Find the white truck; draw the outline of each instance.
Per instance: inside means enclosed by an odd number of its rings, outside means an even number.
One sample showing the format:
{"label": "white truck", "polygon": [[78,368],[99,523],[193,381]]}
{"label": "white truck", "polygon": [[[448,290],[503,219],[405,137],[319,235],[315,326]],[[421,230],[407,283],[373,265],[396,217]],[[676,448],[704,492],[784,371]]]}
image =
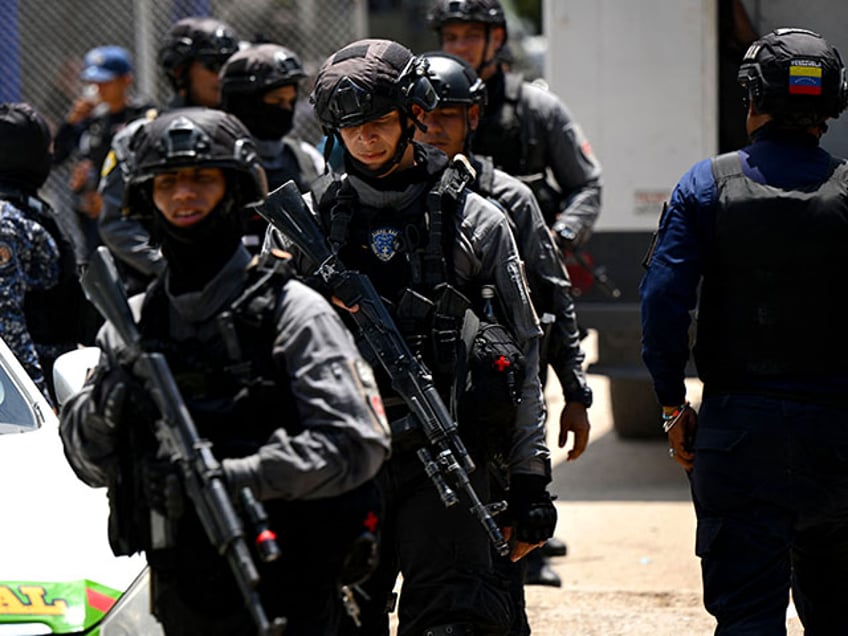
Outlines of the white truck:
{"label": "white truck", "polygon": [[[643,437],[658,434],[660,411],[640,355],[641,339],[638,286],[643,272],[641,260],[648,247],[662,207],[678,179],[695,161],[739,146],[719,143],[720,124],[744,122],[744,111],[720,109],[735,89],[735,65],[721,65],[719,56],[727,42],[727,30],[720,28],[719,11],[742,8],[757,36],[783,26],[807,27],[821,34],[848,58],[848,4],[843,0],[811,0],[801,5],[791,0],[742,0],[721,5],[721,0],[543,0],[543,30],[547,44],[544,77],[551,90],[562,98],[582,127],[603,167],[602,211],[587,249],[595,266],[601,265],[621,293],[617,299],[603,292],[598,284],[577,299],[580,326],[598,331],[598,359],[589,370],[610,377],[610,397],[615,430],[621,437]],[[848,156],[848,114],[833,122],[821,145],[838,156]]]}

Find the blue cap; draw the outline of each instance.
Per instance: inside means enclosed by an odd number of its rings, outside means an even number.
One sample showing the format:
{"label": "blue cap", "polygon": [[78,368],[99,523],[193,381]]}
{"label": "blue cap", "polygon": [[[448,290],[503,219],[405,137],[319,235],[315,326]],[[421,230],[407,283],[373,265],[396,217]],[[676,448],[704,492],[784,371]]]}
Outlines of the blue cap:
{"label": "blue cap", "polygon": [[129,52],[124,48],[112,45],[95,48],[87,52],[84,59],[84,67],[80,75],[80,79],[85,82],[100,83],[110,81],[133,71]]}

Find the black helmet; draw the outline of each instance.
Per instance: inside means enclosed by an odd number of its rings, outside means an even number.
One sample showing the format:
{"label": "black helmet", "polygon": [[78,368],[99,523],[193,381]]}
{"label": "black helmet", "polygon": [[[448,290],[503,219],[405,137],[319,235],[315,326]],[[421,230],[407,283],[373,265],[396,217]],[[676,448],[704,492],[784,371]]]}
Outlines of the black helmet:
{"label": "black helmet", "polygon": [[126,202],[132,214],[150,214],[148,194],[151,180],[157,174],[185,167],[217,167],[232,174],[236,186],[234,204],[238,208],[262,201],[267,193],[267,180],[250,134],[241,122],[234,116],[219,110],[200,107],[174,109],[161,115],[138,129],[131,140],[130,149],[135,156],[126,191]]}
{"label": "black helmet", "polygon": [[845,109],[848,98],[848,86],[846,82],[846,71],[838,51],[827,43],[819,34],[808,30],[795,28],[780,28],[754,42],[746,52],[738,72],[737,80],[748,92],[748,96],[757,112],[770,114],[779,121],[802,127],[820,124],[828,117],[836,118]]}
{"label": "black helmet", "polygon": [[51,133],[45,118],[28,103],[1,103],[0,111],[0,183],[13,187],[29,194],[35,193],[47,179],[51,168]]}
{"label": "black helmet", "polygon": [[428,111],[436,107],[438,99],[427,75],[427,62],[420,57],[416,57],[404,46],[391,40],[365,39],[350,44],[338,51],[325,61],[317,74],[310,100],[320,121],[328,132],[365,123],[397,109],[405,116],[411,117],[411,104],[417,104]]}
{"label": "black helmet", "polygon": [[222,106],[226,109],[226,100],[229,95],[238,94],[252,94],[263,93],[277,87],[290,84],[296,84],[307,76],[298,56],[290,50],[277,44],[266,43],[249,47],[238,52],[228,59],[221,71]]}
{"label": "black helmet", "polygon": [[231,28],[225,24],[213,18],[205,17],[189,17],[178,21],[171,28],[158,52],[158,60],[176,92],[186,87],[185,69],[192,61],[198,61],[210,66],[212,70],[218,70],[230,56],[238,50],[238,42]]}
{"label": "black helmet", "polygon": [[504,10],[498,0],[435,0],[431,9],[428,14],[428,20],[432,28],[439,32],[443,25],[452,22],[473,22],[506,28],[506,20]]}
{"label": "black helmet", "polygon": [[422,55],[428,62],[428,68],[430,80],[438,96],[440,105],[445,104],[457,104],[479,105],[485,107],[487,97],[485,84],[478,76],[474,69],[463,59],[454,55],[438,51]]}

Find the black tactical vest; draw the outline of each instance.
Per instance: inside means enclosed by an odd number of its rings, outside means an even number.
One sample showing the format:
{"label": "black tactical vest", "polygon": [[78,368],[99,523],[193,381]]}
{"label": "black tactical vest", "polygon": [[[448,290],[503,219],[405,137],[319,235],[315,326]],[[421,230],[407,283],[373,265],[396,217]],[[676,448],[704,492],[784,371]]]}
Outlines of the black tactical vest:
{"label": "black tactical vest", "polygon": [[522,127],[521,99],[523,76],[514,74],[505,74],[503,82],[504,97],[500,105],[493,104],[489,107],[472,139],[474,154],[492,157],[496,166],[507,173],[514,175],[523,175],[529,172],[527,143],[529,139]]}
{"label": "black tactical vest", "polygon": [[[474,155],[491,157],[495,167],[518,178],[529,186],[535,195],[545,219],[549,225],[553,224],[563,207],[564,199],[562,192],[548,178],[548,162],[545,155],[547,144],[544,130],[540,130],[524,96],[523,87],[523,75],[508,73],[503,75],[503,96],[501,100],[490,95],[490,105],[472,139]],[[501,87],[495,86],[495,93]]]}
{"label": "black tactical vest", "polygon": [[737,385],[742,381],[781,377],[814,377],[836,372],[843,373],[848,365],[848,341],[843,337],[844,322],[840,283],[848,279],[848,164],[833,162],[831,175],[823,182],[805,188],[789,190],[755,182],[743,174],[738,152],[714,158],[712,166],[718,194],[715,234],[704,247],[708,255],[703,276],[694,353],[701,379],[715,387]]}
{"label": "black tactical vest", "polygon": [[245,294],[233,304],[229,311],[218,318],[220,337],[201,342],[197,340],[175,341],[168,336],[167,301],[161,276],[147,293],[142,311],[142,337],[153,343],[150,348],[164,354],[201,437],[209,440],[217,457],[243,457],[256,451],[281,424],[292,435],[299,433],[302,428],[287,372],[271,355],[276,332],[276,311],[281,287],[290,274],[279,269],[274,270],[255,267],[251,270]]}

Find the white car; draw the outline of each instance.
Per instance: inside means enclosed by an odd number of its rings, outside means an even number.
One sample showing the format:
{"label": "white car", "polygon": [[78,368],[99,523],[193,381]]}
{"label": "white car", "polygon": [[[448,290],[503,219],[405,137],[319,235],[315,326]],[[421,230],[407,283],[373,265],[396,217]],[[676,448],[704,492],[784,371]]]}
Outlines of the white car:
{"label": "white car", "polygon": [[55,413],[34,385],[5,343],[0,338],[0,516],[0,636],[9,635],[63,634],[113,636],[129,634],[161,635],[159,625],[149,614],[149,584],[144,556],[115,557],[110,550],[107,535],[108,504],[105,489],[94,489],[81,482],[72,471],[64,455]]}

